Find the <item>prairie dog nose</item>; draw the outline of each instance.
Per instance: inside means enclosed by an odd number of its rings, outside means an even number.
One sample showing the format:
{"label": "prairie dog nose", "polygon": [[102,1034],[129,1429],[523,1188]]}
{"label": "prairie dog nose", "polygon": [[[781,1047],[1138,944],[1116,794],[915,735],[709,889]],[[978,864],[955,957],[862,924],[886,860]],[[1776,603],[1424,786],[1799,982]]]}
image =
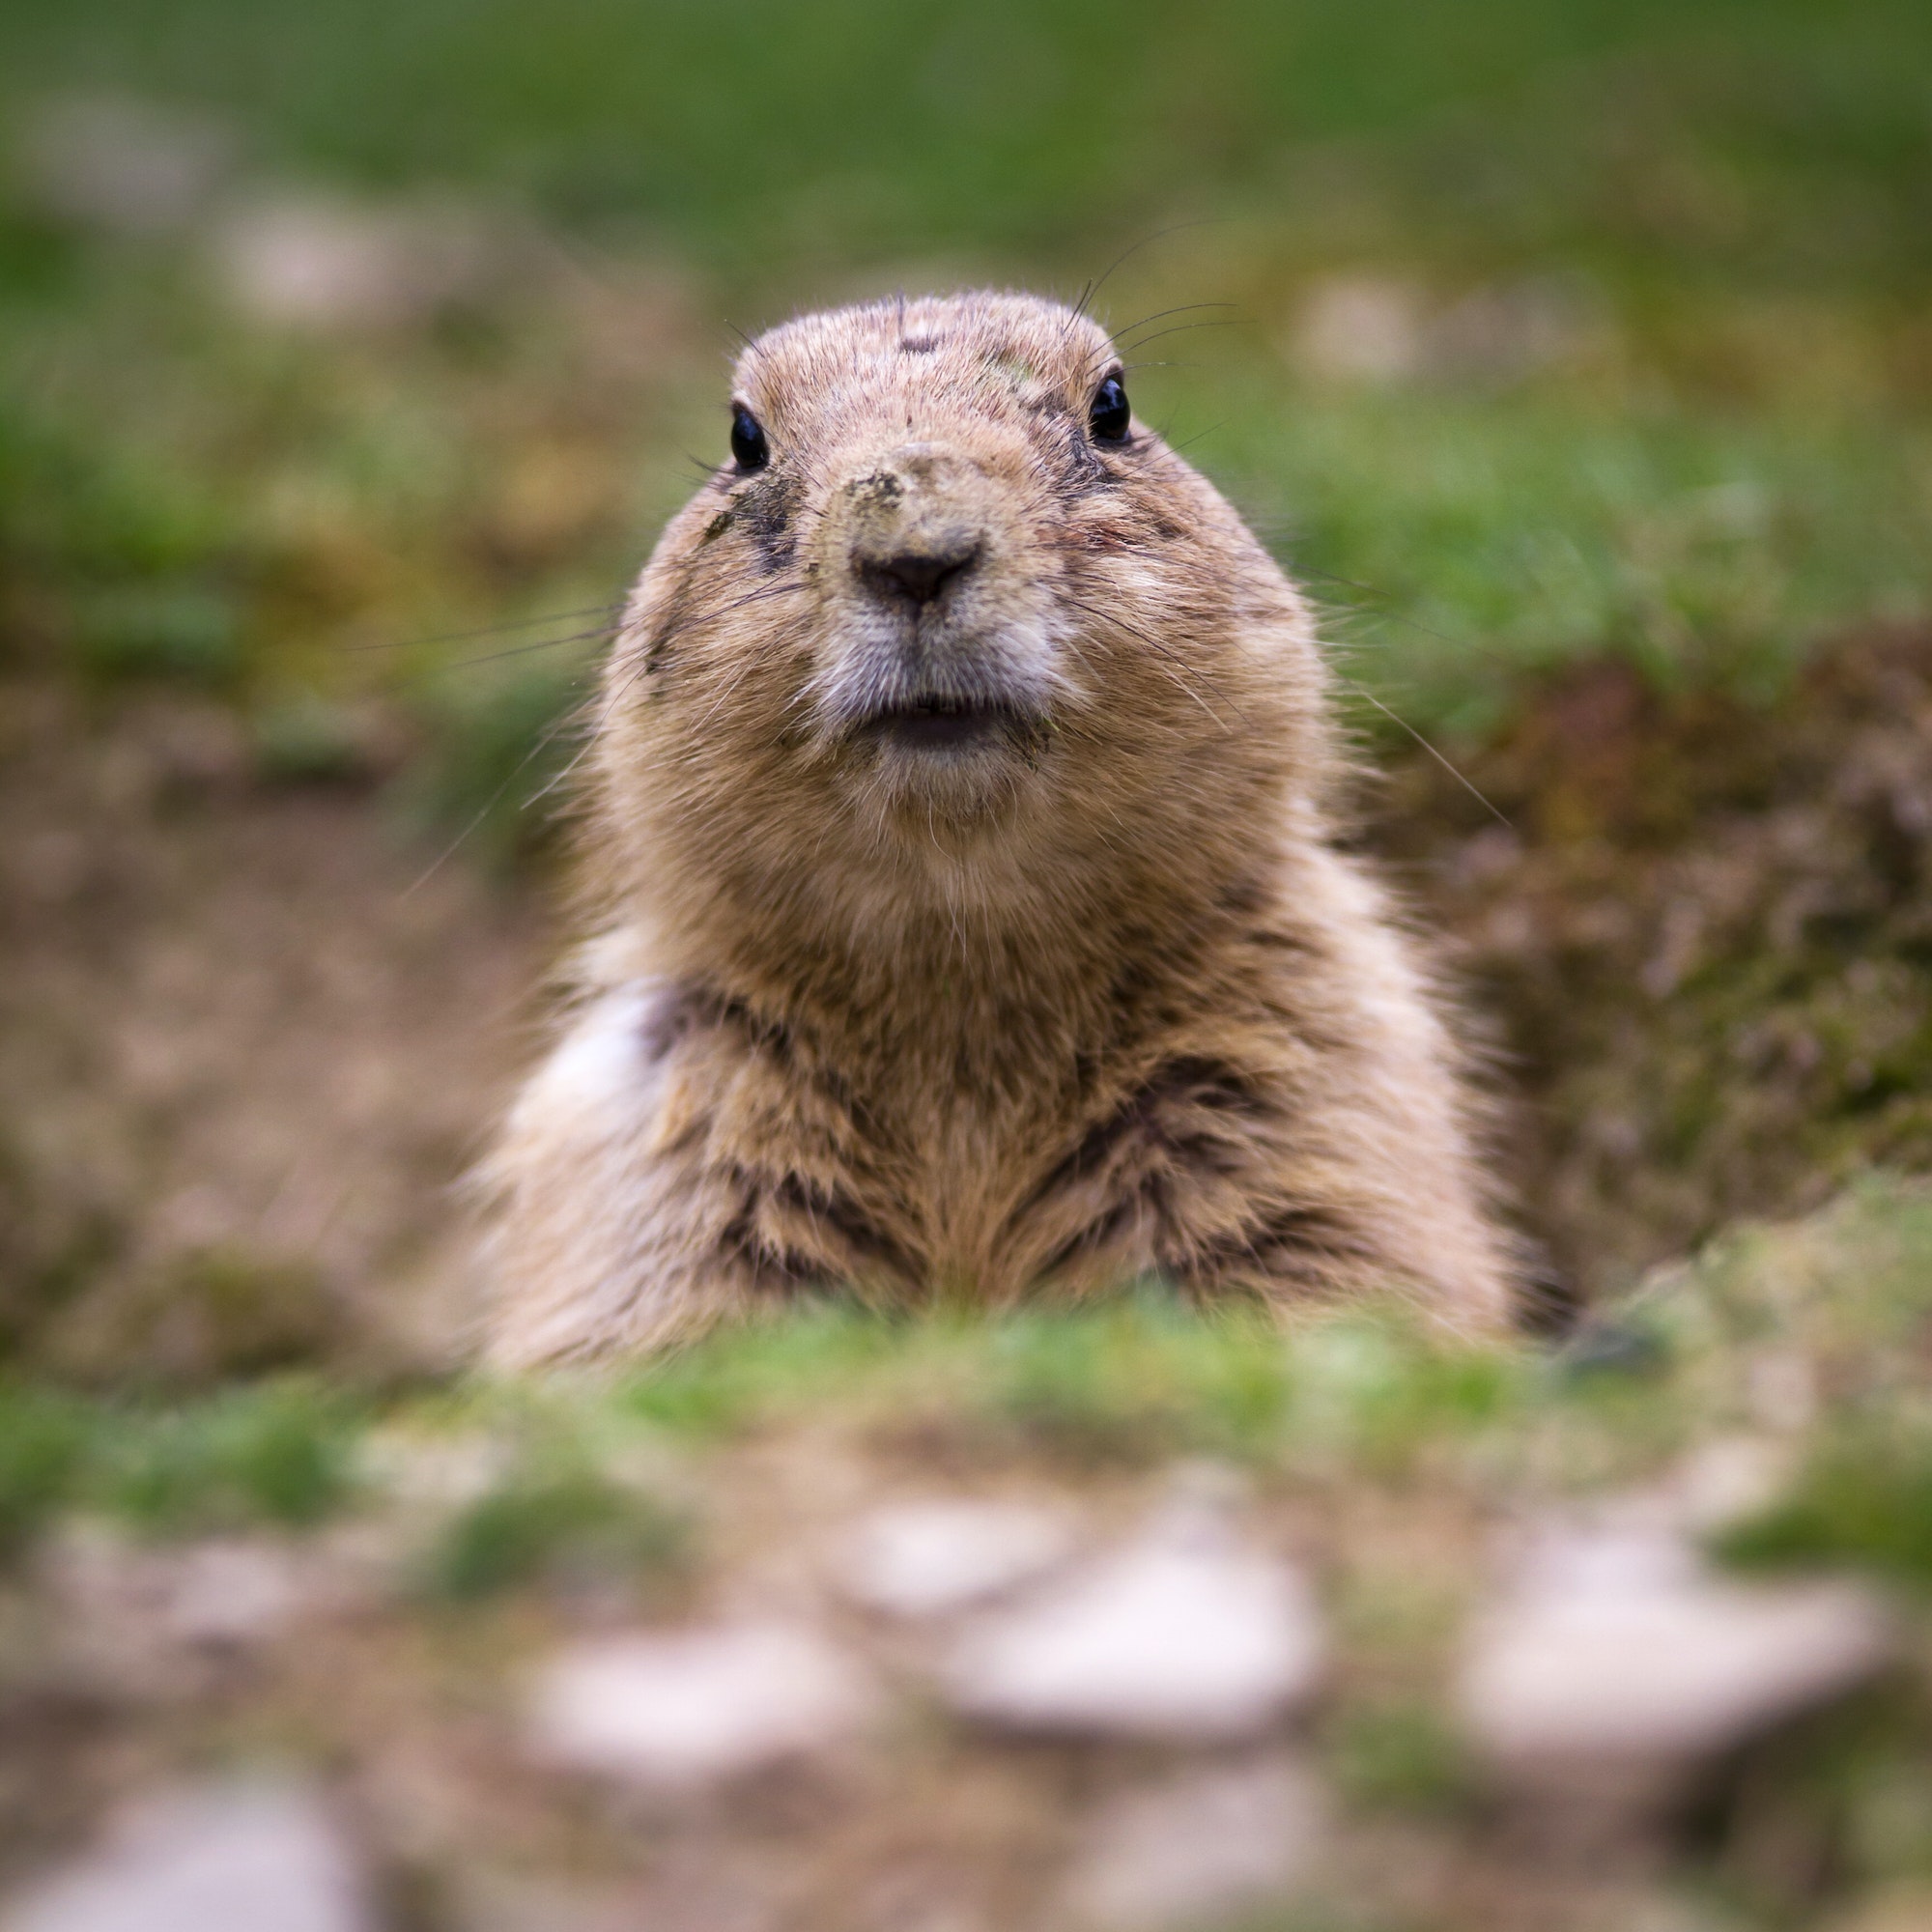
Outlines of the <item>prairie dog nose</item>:
{"label": "prairie dog nose", "polygon": [[856,573],[876,593],[908,601],[917,609],[936,602],[948,585],[971,570],[980,556],[982,543],[976,533],[951,532],[936,539],[909,540],[896,548],[855,547],[853,560]]}
{"label": "prairie dog nose", "polygon": [[984,558],[989,544],[988,479],[974,460],[939,443],[912,443],[899,446],[844,486],[843,534],[852,572],[873,596],[918,611],[934,604]]}

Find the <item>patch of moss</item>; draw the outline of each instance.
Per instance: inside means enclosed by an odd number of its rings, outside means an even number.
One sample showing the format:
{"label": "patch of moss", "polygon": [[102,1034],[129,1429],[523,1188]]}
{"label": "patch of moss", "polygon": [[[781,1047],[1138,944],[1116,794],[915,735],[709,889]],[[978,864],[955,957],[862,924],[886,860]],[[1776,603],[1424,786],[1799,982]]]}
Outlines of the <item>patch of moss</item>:
{"label": "patch of moss", "polygon": [[1932,1416],[1921,1415],[1888,1426],[1863,1423],[1833,1434],[1811,1457],[1787,1493],[1766,1510],[1725,1531],[1717,1541],[1717,1553],[1737,1567],[1755,1570],[1861,1568],[1922,1593],[1932,1593]]}
{"label": "patch of moss", "polygon": [[763,1415],[783,1413],[799,1405],[824,1401],[825,1391],[836,1390],[842,1402],[874,1385],[881,1368],[902,1353],[906,1337],[921,1324],[880,1318],[850,1299],[810,1301],[777,1317],[715,1334],[626,1378],[619,1400],[624,1411],[639,1420],[682,1434],[704,1437],[730,1433]]}
{"label": "patch of moss", "polygon": [[12,1557],[27,1545],[36,1531],[71,1494],[89,1443],[85,1421],[71,1401],[31,1387],[0,1386],[0,1562]]}
{"label": "patch of moss", "polygon": [[1151,1282],[1087,1309],[1041,1309],[1006,1317],[983,1339],[966,1383],[967,1400],[983,1417],[1015,1435],[1022,1445],[1080,1460],[1142,1460],[1187,1448],[1254,1453],[1276,1435],[1288,1395],[1287,1360],[1281,1333],[1270,1324],[1233,1312],[1204,1318]]}
{"label": "patch of moss", "polygon": [[649,1494],[607,1481],[589,1466],[526,1469],[459,1512],[439,1534],[423,1565],[422,1581],[427,1594],[452,1602],[471,1601],[532,1581],[649,1576],[672,1568],[688,1550],[689,1529],[683,1517]]}
{"label": "patch of moss", "polygon": [[151,1534],[181,1534],[261,1522],[292,1528],[310,1528],[345,1507],[356,1492],[353,1441],[363,1418],[359,1404],[309,1381],[284,1380],[225,1390],[208,1401],[149,1411],[104,1412],[98,1421],[80,1495]]}
{"label": "patch of moss", "polygon": [[1662,693],[1626,664],[1579,665],[1524,695],[1506,727],[1450,750],[1508,827],[1420,752],[1396,758],[1400,808],[1388,817],[1384,846],[1429,877],[1436,916],[1463,944],[1463,970],[1497,1021],[1522,1107],[1514,1160],[1528,1209],[1564,1267],[1591,1292],[1612,1291],[1744,1215],[1799,1213],[1821,1205],[1864,1167],[1932,1168],[1932,630],[1894,626],[1844,639],[1768,703],[1707,688]]}
{"label": "patch of moss", "polygon": [[153,1388],[205,1386],[228,1378],[256,1376],[339,1357],[354,1343],[342,1311],[314,1267],[298,1258],[268,1256],[232,1245],[187,1251],[128,1279],[111,1275],[79,1295],[48,1326],[38,1351],[46,1365],[72,1378],[98,1385]]}
{"label": "patch of moss", "polygon": [[1452,1816],[1468,1808],[1473,1788],[1463,1747],[1438,1704],[1418,1697],[1363,1702],[1343,1708],[1329,1727],[1323,1760],[1345,1801],[1363,1809],[1435,1817]]}

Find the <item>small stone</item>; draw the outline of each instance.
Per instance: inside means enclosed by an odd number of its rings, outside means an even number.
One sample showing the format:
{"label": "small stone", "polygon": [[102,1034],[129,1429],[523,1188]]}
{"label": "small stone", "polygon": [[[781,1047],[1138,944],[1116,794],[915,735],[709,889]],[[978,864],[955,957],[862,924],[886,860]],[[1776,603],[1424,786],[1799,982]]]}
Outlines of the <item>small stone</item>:
{"label": "small stone", "polygon": [[904,1618],[936,1616],[980,1604],[1037,1577],[1065,1556],[1071,1542],[1065,1520],[1048,1510],[1016,1504],[952,1499],[876,1509],[855,1527],[842,1551],[838,1581],[845,1594],[865,1606]]}
{"label": "small stone", "polygon": [[1128,1792],[1107,1806],[1093,1820],[1065,1888],[1065,1908],[1076,1921],[1116,1932],[1142,1932],[1246,1912],[1278,1897],[1305,1878],[1322,1835],[1326,1808],[1321,1788],[1306,1770],[1285,1760],[1191,1772],[1151,1788]]}
{"label": "small stone", "polygon": [[1658,1533],[1600,1533],[1554,1537],[1542,1547],[1516,1591],[1478,1630],[1463,1672],[1458,1698],[1469,1734],[1506,1780],[1538,1801],[1582,1798],[1637,1812],[1676,1797],[1693,1771],[1769,1728],[1850,1690],[1883,1666],[1893,1651],[1887,1618],[1868,1590],[1846,1582],[1743,1584],[1709,1574],[1685,1543]]}
{"label": "small stone", "polygon": [[491,291],[504,271],[503,253],[490,225],[477,212],[453,202],[377,206],[315,193],[293,192],[259,197],[227,212],[211,236],[216,280],[237,308],[256,323],[326,334],[412,327]]}
{"label": "small stone", "polygon": [[215,121],[133,97],[101,94],[60,97],[43,103],[26,117],[21,157],[27,191],[46,213],[69,223],[115,237],[144,240],[175,234],[202,215],[229,171],[237,145],[230,130]]}
{"label": "small stone", "polygon": [[216,1540],[190,1547],[180,1554],[164,1609],[169,1634],[187,1643],[222,1646],[244,1646],[271,1639],[294,1619],[303,1601],[296,1561],[289,1550],[265,1542]]}
{"label": "small stone", "polygon": [[175,1547],[144,1544],[100,1522],[82,1520],[65,1524],[48,1540],[37,1563],[37,1576],[62,1611],[57,1642],[67,1668],[97,1692],[139,1702],[174,1702],[205,1693],[233,1654],[275,1640],[303,1616],[337,1602],[333,1588],[322,1591],[315,1567],[292,1548],[267,1537],[218,1538]]}
{"label": "small stone", "polygon": [[467,1932],[634,1932],[652,1923],[634,1888],[598,1880],[582,1881],[562,1873],[496,1868],[471,1857],[453,1860],[440,1889],[447,1901],[448,1922]]}
{"label": "small stone", "polygon": [[375,1920],[364,1877],[354,1855],[317,1795],[298,1784],[203,1786],[151,1800],[127,1815],[97,1849],[15,1901],[0,1919],[7,1932],[370,1932]]}
{"label": "small stone", "polygon": [[1410,284],[1378,276],[1349,274],[1323,278],[1308,292],[1296,318],[1289,346],[1293,359],[1314,377],[1378,384],[1394,383],[1414,375],[1423,358],[1425,322],[1420,295]]}
{"label": "small stone", "polygon": [[1787,1486],[1795,1466],[1794,1444],[1787,1438],[1738,1435],[1716,1438],[1700,1446],[1688,1457],[1669,1484],[1668,1497],[1685,1531],[1694,1536],[1712,1535],[1771,1506]]}
{"label": "small stone", "polygon": [[782,1625],[747,1625],[661,1635],[639,1634],[585,1641],[556,1654],[540,1673],[529,1715],[530,1737],[538,1754],[557,1766],[649,1784],[688,1786],[713,1782],[814,1753],[856,1731],[871,1707],[869,1689],[850,1662],[810,1632]]}
{"label": "small stone", "polygon": [[1238,1739],[1261,1732],[1304,1698],[1314,1687],[1324,1652],[1317,1611],[1305,1583],[1288,1565],[1239,1547],[1216,1526],[1195,1523],[1155,1531],[1009,1610],[991,1614],[960,1637],[946,1663],[943,1686],[956,1710],[982,1722],[1024,1732],[1204,1741]]}

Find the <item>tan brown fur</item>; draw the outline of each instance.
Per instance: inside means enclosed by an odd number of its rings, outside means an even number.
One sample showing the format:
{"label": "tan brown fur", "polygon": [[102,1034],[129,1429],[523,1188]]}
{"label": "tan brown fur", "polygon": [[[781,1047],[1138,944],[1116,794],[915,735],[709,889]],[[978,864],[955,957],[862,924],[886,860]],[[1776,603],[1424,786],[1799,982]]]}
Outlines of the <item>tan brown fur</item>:
{"label": "tan brown fur", "polygon": [[[1003,1305],[1041,1288],[1077,1292],[1152,1269],[1202,1294],[1251,1293],[1282,1305],[1391,1287],[1467,1329],[1505,1319],[1509,1268],[1468,1150],[1466,1095],[1426,980],[1369,876],[1332,843],[1327,801],[1339,766],[1323,663],[1305,602],[1213,488],[1138,422],[1123,446],[1089,435],[1089,401],[1118,356],[1094,322],[1028,296],[972,295],[856,308],[784,325],[745,352],[734,390],[769,435],[768,469],[721,471],[668,526],[632,597],[595,712],[586,845],[600,936],[584,949],[559,1043],[524,1093],[494,1159],[492,1357],[507,1365],[646,1350],[814,1286],[846,1282],[902,1302],[944,1292]],[[1006,706],[936,748],[906,705]],[[879,571],[975,553],[925,605]]]}

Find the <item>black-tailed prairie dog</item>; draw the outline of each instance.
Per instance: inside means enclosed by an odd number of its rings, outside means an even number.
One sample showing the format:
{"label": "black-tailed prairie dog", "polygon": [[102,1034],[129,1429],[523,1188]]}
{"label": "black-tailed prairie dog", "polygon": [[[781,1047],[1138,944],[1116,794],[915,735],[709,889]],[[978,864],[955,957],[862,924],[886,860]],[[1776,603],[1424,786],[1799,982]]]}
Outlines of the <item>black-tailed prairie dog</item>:
{"label": "black-tailed prairie dog", "polygon": [[524,1091],[491,1161],[489,1350],[503,1365],[625,1355],[835,1284],[901,1304],[943,1293],[1002,1306],[1036,1292],[1082,1293],[1151,1270],[1199,1297],[1246,1296],[1284,1306],[1391,1288],[1470,1330],[1505,1320],[1510,1268],[1468,1142],[1469,1102],[1425,976],[1363,867],[1332,843],[1327,800],[1340,768],[1322,655],[1305,601],[1214,489],[1130,413],[1115,344],[1090,318],[1028,295],[972,294],[812,314],[757,339],[736,366],[729,460],[669,524],[631,596],[593,712],[582,852],[591,924],[554,1047]]}

